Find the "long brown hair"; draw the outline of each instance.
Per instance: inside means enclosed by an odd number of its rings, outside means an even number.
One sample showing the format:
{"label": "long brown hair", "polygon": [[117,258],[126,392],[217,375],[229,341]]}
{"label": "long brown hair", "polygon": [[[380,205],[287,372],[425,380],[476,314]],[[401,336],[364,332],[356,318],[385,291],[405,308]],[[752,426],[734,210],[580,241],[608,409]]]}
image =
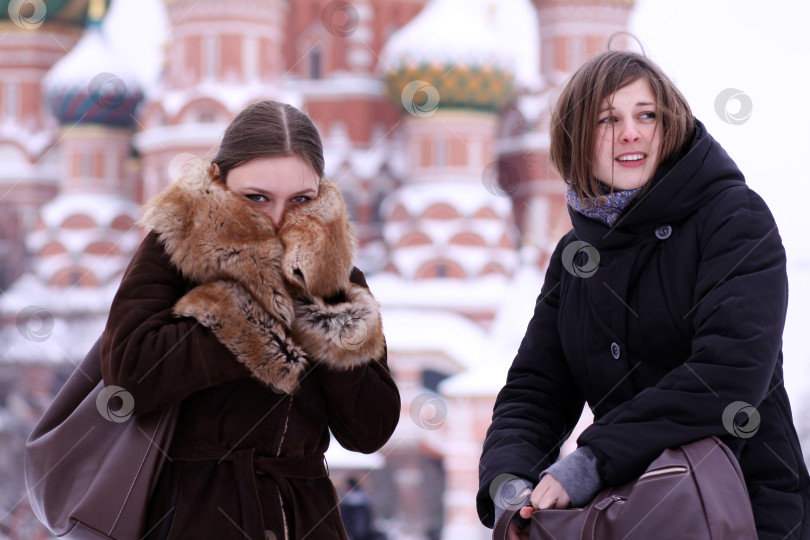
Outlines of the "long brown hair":
{"label": "long brown hair", "polygon": [[249,105],[236,116],[226,130],[216,155],[211,162],[219,167],[221,181],[225,182],[230,170],[257,158],[297,156],[310,165],[320,179],[324,174],[324,162],[322,142],[316,127],[308,116],[291,105],[274,101],[261,101]]}
{"label": "long brown hair", "polygon": [[576,71],[564,88],[552,113],[550,133],[550,155],[552,163],[565,181],[582,197],[593,197],[599,194],[598,181],[593,175],[595,134],[597,128],[599,109],[603,101],[618,90],[642,78],[648,82],[656,100],[658,121],[657,128],[661,130],[661,145],[658,165],[675,157],[691,139],[695,128],[695,121],[690,108],[682,94],[656,64],[644,56],[630,51],[609,51],[600,54],[589,60]]}

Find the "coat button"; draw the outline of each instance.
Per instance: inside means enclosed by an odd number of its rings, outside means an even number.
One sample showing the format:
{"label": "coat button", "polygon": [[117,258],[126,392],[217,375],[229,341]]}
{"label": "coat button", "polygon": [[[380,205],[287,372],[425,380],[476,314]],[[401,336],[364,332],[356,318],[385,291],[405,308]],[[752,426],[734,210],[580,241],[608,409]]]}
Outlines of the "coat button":
{"label": "coat button", "polygon": [[655,233],[656,237],[661,240],[666,240],[671,234],[673,228],[669,225],[664,225],[656,228]]}
{"label": "coat button", "polygon": [[619,359],[621,355],[621,347],[616,342],[612,342],[610,346],[610,352],[614,359]]}

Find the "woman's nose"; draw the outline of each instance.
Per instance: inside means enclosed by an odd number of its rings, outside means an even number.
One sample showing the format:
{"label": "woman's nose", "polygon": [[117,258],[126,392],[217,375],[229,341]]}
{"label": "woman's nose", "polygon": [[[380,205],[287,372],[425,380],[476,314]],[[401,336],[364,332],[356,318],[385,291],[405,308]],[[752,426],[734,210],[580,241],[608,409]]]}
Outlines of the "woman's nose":
{"label": "woman's nose", "polygon": [[285,209],[283,204],[274,204],[267,207],[266,213],[271,219],[276,227],[277,228],[281,225],[282,219],[283,221],[284,209]]}
{"label": "woman's nose", "polygon": [[638,130],[633,122],[623,122],[619,135],[619,140],[623,142],[630,142],[635,141],[640,139],[640,134]]}

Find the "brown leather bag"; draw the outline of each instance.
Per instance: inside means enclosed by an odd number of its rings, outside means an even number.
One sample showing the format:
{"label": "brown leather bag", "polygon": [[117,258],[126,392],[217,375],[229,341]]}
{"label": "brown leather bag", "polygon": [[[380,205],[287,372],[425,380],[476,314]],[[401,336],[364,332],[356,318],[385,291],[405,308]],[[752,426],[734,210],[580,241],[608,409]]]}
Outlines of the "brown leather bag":
{"label": "brown leather bag", "polygon": [[[569,539],[586,540],[675,540],[758,539],[750,501],[738,462],[727,446],[716,437],[712,436],[662,453],[639,478],[621,486],[602,490],[585,508],[534,510],[529,524],[531,540]],[[508,526],[519,510],[507,510],[500,517],[493,532],[493,539],[506,540]]]}
{"label": "brown leather bag", "polygon": [[[125,410],[111,411],[109,405],[111,394],[109,389],[105,391],[101,375],[99,339],[57,395],[32,432],[26,444],[25,459],[25,475],[31,507],[39,520],[58,538],[76,540],[113,538],[130,540],[142,537],[149,497],[162,465],[176,425],[178,406],[159,412],[130,417]],[[122,410],[126,408],[130,404],[124,398]]]}

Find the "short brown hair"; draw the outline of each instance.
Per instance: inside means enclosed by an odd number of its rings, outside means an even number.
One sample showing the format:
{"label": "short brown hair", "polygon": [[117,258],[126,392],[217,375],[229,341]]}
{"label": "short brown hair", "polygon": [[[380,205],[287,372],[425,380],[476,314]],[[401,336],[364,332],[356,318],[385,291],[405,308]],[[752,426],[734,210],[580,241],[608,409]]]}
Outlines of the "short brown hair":
{"label": "short brown hair", "polygon": [[226,181],[230,170],[257,158],[297,156],[310,165],[320,179],[324,174],[324,162],[322,142],[316,127],[308,116],[291,105],[274,101],[261,101],[249,105],[236,116],[226,130],[218,150],[212,162],[218,166],[222,182]]}
{"label": "short brown hair", "polygon": [[695,121],[690,108],[682,94],[656,64],[642,55],[627,51],[609,51],[600,54],[589,60],[576,71],[564,88],[552,113],[550,133],[550,153],[551,161],[563,178],[580,196],[591,197],[600,194],[597,180],[593,175],[595,135],[601,103],[618,90],[640,79],[647,80],[656,99],[658,124],[656,129],[661,129],[661,145],[658,165],[675,157],[693,137]]}

